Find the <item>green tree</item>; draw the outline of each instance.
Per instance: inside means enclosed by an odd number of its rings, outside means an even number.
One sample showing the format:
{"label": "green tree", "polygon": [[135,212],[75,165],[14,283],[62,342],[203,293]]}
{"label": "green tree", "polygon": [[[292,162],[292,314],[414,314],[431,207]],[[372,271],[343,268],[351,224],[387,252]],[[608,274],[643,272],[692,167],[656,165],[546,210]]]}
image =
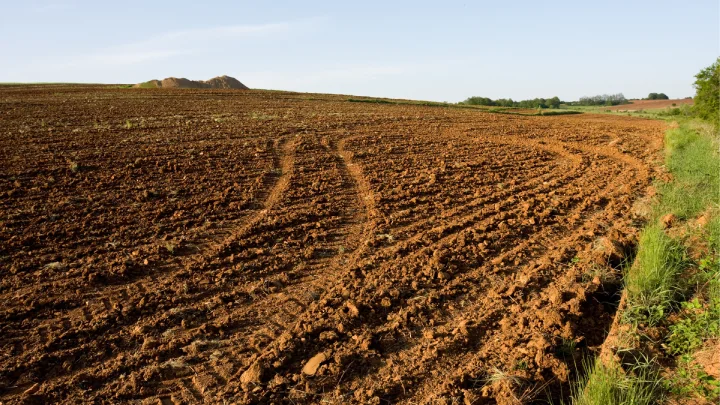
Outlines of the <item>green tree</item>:
{"label": "green tree", "polygon": [[666,95],[667,94],[662,93],[649,93],[647,100],[666,100],[670,98]]}
{"label": "green tree", "polygon": [[549,99],[548,99],[546,103],[547,103],[549,107],[555,109],[559,108],[561,103],[560,99],[556,96]]}
{"label": "green tree", "polygon": [[696,94],[694,98],[694,108],[698,116],[713,123],[716,128],[720,128],[720,56],[712,65],[700,71],[695,77],[694,87],[696,88]]}

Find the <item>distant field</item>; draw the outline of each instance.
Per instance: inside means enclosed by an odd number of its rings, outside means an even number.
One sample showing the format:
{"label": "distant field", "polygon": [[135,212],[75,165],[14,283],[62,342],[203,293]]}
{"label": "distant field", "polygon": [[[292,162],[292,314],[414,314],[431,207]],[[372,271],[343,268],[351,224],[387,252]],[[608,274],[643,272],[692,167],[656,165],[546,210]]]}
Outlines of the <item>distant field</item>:
{"label": "distant field", "polygon": [[626,104],[603,108],[606,110],[615,111],[632,111],[654,109],[664,109],[670,107],[678,107],[682,105],[693,105],[693,99],[688,99],[655,100],[631,100],[633,104]]}

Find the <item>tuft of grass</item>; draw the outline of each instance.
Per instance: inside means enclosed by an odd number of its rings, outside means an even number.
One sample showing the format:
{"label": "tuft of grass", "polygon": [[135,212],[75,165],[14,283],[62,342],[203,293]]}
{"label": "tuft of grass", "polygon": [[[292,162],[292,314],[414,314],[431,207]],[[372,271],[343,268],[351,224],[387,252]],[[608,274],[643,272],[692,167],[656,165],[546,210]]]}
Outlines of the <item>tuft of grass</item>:
{"label": "tuft of grass", "polygon": [[558,357],[565,358],[572,358],[576,351],[577,344],[574,340],[570,339],[563,338],[561,344],[556,347],[555,352]]}
{"label": "tuft of grass", "polygon": [[71,171],[71,172],[76,173],[80,171],[80,164],[74,161],[70,161],[68,164]]}
{"label": "tuft of grass", "polygon": [[612,267],[608,266],[603,266],[592,262],[586,272],[582,274],[582,282],[591,282],[597,278],[601,284],[614,283],[618,281],[618,280]]}
{"label": "tuft of grass", "polygon": [[491,384],[502,381],[505,381],[514,386],[522,386],[524,381],[519,377],[503,371],[495,367],[494,367],[488,375],[485,381],[487,384]]}
{"label": "tuft of grass", "polygon": [[167,252],[171,255],[175,255],[177,251],[177,245],[171,242],[166,242],[164,246]]}
{"label": "tuft of grass", "polygon": [[679,243],[668,236],[664,231],[661,225],[656,223],[648,227],[641,233],[639,247],[635,265],[631,266],[625,278],[625,286],[627,293],[627,308],[623,315],[624,321],[635,324],[644,323],[655,325],[667,315],[679,293],[678,277],[684,268],[685,260],[685,250]]}
{"label": "tuft of grass", "polygon": [[591,371],[572,388],[571,399],[571,405],[648,405],[657,403],[662,395],[661,385],[658,373],[652,366],[652,359],[642,358],[633,366],[629,372],[625,372],[619,365],[607,365],[597,360],[587,368]]}

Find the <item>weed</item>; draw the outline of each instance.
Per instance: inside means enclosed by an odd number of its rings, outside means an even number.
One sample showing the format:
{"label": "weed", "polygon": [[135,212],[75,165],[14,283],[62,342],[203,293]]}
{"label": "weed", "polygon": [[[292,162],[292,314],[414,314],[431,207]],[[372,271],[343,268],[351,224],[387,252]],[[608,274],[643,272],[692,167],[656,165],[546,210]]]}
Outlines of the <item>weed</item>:
{"label": "weed", "polygon": [[572,358],[576,351],[576,344],[575,340],[563,338],[561,344],[555,348],[555,352],[558,357],[565,358]]}
{"label": "weed", "polygon": [[70,161],[69,164],[69,170],[70,168],[71,172],[76,173],[80,171],[80,166],[78,163],[74,161]]}
{"label": "weed", "polygon": [[516,370],[526,370],[528,369],[528,365],[526,360],[521,360],[517,362],[514,368]]}
{"label": "weed", "polygon": [[124,127],[129,130],[130,129],[132,129],[133,125],[131,121],[130,120],[126,120],[125,125]]}
{"label": "weed", "polygon": [[676,373],[670,378],[664,380],[664,388],[673,394],[681,398],[685,398],[702,397],[717,404],[720,399],[720,381],[707,374],[700,365],[694,362],[691,355],[686,354],[680,357],[678,361]]}
{"label": "weed", "polygon": [[671,354],[687,354],[702,346],[706,339],[712,337],[720,336],[720,297],[713,297],[709,304],[704,305],[696,298],[689,302],[684,302],[682,305],[683,309],[682,318],[671,326],[667,346]]}
{"label": "weed", "polygon": [[[680,319],[669,327],[670,332],[667,338],[667,347],[669,352],[675,355],[688,354],[702,346],[706,340],[720,336],[720,263],[714,257],[708,257],[700,260],[697,272],[692,279],[698,286],[696,297],[690,301],[682,303],[682,311],[680,315]],[[705,299],[701,299],[704,295]]]}
{"label": "weed", "polygon": [[177,248],[177,247],[174,243],[170,242],[166,242],[164,246],[168,253],[172,255],[175,255]]}
{"label": "weed", "polygon": [[493,383],[501,381],[508,381],[510,384],[518,386],[522,385],[523,381],[520,377],[515,376],[501,370],[497,368],[493,368],[491,373],[488,376],[486,380],[487,383]]}
{"label": "weed", "polygon": [[582,281],[587,283],[597,279],[603,284],[615,282],[617,278],[611,267],[607,266],[600,265],[596,263],[592,263],[589,268],[582,276]]}

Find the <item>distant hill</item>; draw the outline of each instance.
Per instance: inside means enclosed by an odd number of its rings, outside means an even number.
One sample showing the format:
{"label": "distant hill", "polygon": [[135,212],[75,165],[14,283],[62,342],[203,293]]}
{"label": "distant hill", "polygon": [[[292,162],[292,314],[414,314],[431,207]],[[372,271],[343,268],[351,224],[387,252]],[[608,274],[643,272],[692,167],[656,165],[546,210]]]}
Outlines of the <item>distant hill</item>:
{"label": "distant hill", "polygon": [[248,90],[249,88],[236,79],[228,76],[223,75],[204,81],[195,81],[184,78],[169,77],[162,80],[152,80],[134,85],[135,88],[180,88],[203,89],[239,89]]}

